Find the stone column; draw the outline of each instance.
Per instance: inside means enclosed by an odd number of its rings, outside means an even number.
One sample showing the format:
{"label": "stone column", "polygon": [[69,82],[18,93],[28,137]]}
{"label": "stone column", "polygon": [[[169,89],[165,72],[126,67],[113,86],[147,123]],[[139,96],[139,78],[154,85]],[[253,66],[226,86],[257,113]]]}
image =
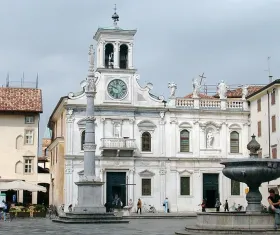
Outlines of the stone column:
{"label": "stone column", "polygon": [[128,190],[127,189],[128,193],[127,191],[128,195],[128,202],[131,198],[132,199],[133,203],[136,198],[134,198],[134,187],[137,185],[133,185],[134,183],[134,177],[135,169],[133,168],[129,170],[128,175],[128,184],[129,184],[131,185],[127,186]]}
{"label": "stone column", "polygon": [[129,43],[128,48],[128,69],[133,69],[133,43]]}
{"label": "stone column", "polygon": [[74,120],[73,113],[73,109],[69,109],[71,108],[67,109],[66,118],[66,154],[68,155],[73,154],[73,124]]}
{"label": "stone column", "polygon": [[160,196],[161,194],[160,198],[161,202],[160,200],[161,205],[167,196],[168,198],[168,195],[166,195],[166,169],[164,165],[164,162],[159,163],[163,166],[160,166],[159,172],[160,178]]}
{"label": "stone column", "polygon": [[96,93],[96,79],[94,75],[94,58],[93,47],[91,44],[89,52],[89,68],[88,72],[87,83],[85,92],[87,99],[86,115],[85,119],[86,123],[85,132],[84,157],[84,174],[76,184],[78,187],[78,205],[74,208],[74,212],[81,213],[105,213],[106,209],[101,203],[102,199],[102,187],[104,183],[97,179],[95,169],[95,152],[96,148],[95,139],[95,132],[94,101]]}
{"label": "stone column", "polygon": [[114,43],[114,68],[120,68],[119,61],[120,63],[120,55],[119,57],[120,53],[120,44],[118,41]]}

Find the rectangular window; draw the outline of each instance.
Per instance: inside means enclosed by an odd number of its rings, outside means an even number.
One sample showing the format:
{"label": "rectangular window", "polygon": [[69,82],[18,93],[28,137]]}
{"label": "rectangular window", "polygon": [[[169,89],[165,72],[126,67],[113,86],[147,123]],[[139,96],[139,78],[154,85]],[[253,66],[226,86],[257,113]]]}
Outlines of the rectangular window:
{"label": "rectangular window", "polygon": [[33,116],[25,116],[25,124],[34,124],[35,122],[35,117]]}
{"label": "rectangular window", "polygon": [[30,174],[33,173],[33,168],[32,164],[33,162],[33,158],[28,157],[24,157],[24,171],[26,174]]}
{"label": "rectangular window", "polygon": [[34,144],[34,131],[32,130],[25,130],[25,136],[24,143],[28,145],[30,145]]}
{"label": "rectangular window", "polygon": [[142,196],[151,196],[151,179],[142,179]]}
{"label": "rectangular window", "polygon": [[276,117],[274,114],[271,118],[272,132],[276,132]]}
{"label": "rectangular window", "polygon": [[260,137],[262,133],[261,128],[261,121],[259,121],[257,125],[258,125],[258,137]]}
{"label": "rectangular window", "polygon": [[271,105],[274,105],[275,103],[275,90],[273,90],[271,94]]}
{"label": "rectangular window", "polygon": [[275,146],[272,146],[271,152],[272,156],[273,159],[277,159],[277,145],[273,145]]}
{"label": "rectangular window", "polygon": [[257,100],[257,111],[260,112],[261,110],[261,99]]}
{"label": "rectangular window", "polygon": [[232,180],[231,181],[231,195],[234,196],[239,196],[240,194],[240,182],[239,182]]}
{"label": "rectangular window", "polygon": [[180,180],[180,195],[190,195],[190,177],[181,177]]}

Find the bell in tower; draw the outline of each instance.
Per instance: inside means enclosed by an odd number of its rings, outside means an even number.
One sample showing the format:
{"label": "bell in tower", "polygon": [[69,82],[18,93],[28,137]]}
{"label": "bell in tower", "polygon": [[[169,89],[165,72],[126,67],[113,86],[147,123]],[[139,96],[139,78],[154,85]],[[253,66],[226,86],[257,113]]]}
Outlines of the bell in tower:
{"label": "bell in tower", "polygon": [[97,41],[97,69],[105,69],[109,72],[117,69],[128,70],[134,70],[133,65],[133,46],[134,36],[137,31],[135,30],[131,30],[123,29],[118,26],[119,18],[119,14],[118,16],[116,9],[116,5],[114,9],[114,13],[112,16],[113,26],[109,27],[105,27],[99,28],[93,38]]}

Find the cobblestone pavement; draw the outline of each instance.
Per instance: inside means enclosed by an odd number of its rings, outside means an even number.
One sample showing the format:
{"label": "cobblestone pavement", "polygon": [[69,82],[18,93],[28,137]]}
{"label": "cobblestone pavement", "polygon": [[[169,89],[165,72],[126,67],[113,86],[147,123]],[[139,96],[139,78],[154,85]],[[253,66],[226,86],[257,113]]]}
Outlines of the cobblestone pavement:
{"label": "cobblestone pavement", "polygon": [[11,222],[0,222],[0,234],[7,235],[18,235],[41,234],[74,235],[90,235],[138,235],[142,234],[149,235],[174,235],[174,231],[183,230],[186,224],[192,224],[194,221],[194,219],[148,219],[150,220],[142,219],[139,220],[135,219],[131,220],[129,224],[61,224],[54,223],[47,219],[16,219]]}

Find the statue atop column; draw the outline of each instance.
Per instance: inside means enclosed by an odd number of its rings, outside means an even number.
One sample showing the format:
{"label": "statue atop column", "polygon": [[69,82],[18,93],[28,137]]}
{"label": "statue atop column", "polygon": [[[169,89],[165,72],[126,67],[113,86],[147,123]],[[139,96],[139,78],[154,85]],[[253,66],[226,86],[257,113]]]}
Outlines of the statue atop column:
{"label": "statue atop column", "polygon": [[168,88],[170,88],[170,98],[175,98],[176,88],[177,90],[177,85],[173,82],[169,82],[168,84]]}
{"label": "statue atop column", "polygon": [[94,52],[93,45],[90,45],[89,50],[89,54],[88,52],[89,58],[89,64],[92,66],[94,66]]}
{"label": "statue atop column", "polygon": [[242,100],[246,100],[246,98],[248,94],[248,85],[244,85],[242,88]]}
{"label": "statue atop column", "polygon": [[227,97],[227,93],[228,87],[224,81],[222,80],[218,85],[218,92],[220,99],[226,99]]}
{"label": "statue atop column", "polygon": [[195,98],[199,98],[199,95],[201,86],[198,78],[194,78],[192,79],[193,91],[193,96],[191,97]]}

